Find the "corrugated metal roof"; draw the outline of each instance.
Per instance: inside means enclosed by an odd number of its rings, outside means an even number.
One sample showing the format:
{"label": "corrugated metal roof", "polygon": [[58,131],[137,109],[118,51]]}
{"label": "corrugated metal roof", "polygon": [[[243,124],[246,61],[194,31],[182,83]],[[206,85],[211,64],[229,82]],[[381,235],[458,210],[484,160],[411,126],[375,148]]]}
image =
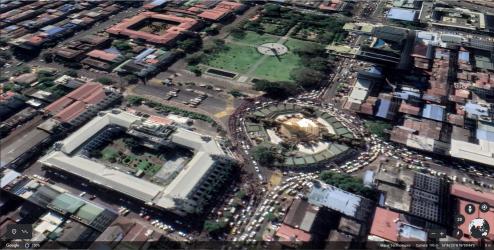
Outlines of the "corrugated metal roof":
{"label": "corrugated metal roof", "polygon": [[443,121],[445,112],[444,111],[445,107],[434,104],[426,104],[423,110],[422,116],[426,118],[432,119],[438,121]]}
{"label": "corrugated metal roof", "polygon": [[362,200],[360,197],[333,186],[324,184],[321,183],[321,187],[313,186],[308,198],[309,203],[319,206],[324,206],[342,213],[349,216],[355,217],[357,213],[358,208]]}
{"label": "corrugated metal roof", "polygon": [[470,53],[467,51],[460,51],[458,57],[460,61],[469,62],[470,57]]}
{"label": "corrugated metal roof", "polygon": [[154,52],[157,49],[152,48],[148,48],[145,50],[134,58],[136,59],[134,60],[139,61],[143,59],[147,56]]}
{"label": "corrugated metal roof", "polygon": [[471,102],[467,102],[464,107],[466,112],[470,115],[483,116],[488,115],[489,113],[489,108],[481,106],[480,104],[473,103]]}
{"label": "corrugated metal roof", "polygon": [[56,27],[56,26],[52,28],[45,31],[49,36],[52,36],[57,34],[63,31],[64,31],[64,29],[60,27]]}
{"label": "corrugated metal roof", "polygon": [[494,142],[494,132],[482,129],[477,129],[476,131],[476,135],[477,139],[482,140],[491,141],[489,142]]}
{"label": "corrugated metal roof", "polygon": [[407,21],[414,21],[416,17],[417,13],[415,10],[406,9],[400,8],[391,8],[388,13],[387,18],[392,19]]}
{"label": "corrugated metal roof", "polygon": [[387,118],[388,117],[388,113],[390,109],[391,105],[391,100],[385,99],[380,99],[380,104],[377,111],[376,116],[383,118]]}

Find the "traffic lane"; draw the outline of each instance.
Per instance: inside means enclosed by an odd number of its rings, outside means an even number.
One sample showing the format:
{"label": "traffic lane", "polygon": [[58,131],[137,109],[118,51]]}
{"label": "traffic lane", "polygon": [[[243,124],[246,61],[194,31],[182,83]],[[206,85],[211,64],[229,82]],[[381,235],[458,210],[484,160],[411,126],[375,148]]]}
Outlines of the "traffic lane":
{"label": "traffic lane", "polygon": [[[427,160],[426,164],[428,164],[429,168],[433,169],[433,170],[442,172],[446,173],[446,175],[450,177],[453,176],[457,176],[457,182],[461,183],[462,182],[462,178],[466,178],[468,183],[468,180],[471,180],[488,184],[494,185],[494,179],[476,175],[472,173],[468,173],[462,170],[451,167],[444,166]],[[477,185],[471,185],[470,183],[470,186],[477,188],[480,187]],[[492,193],[492,189],[485,189],[490,191]]]}

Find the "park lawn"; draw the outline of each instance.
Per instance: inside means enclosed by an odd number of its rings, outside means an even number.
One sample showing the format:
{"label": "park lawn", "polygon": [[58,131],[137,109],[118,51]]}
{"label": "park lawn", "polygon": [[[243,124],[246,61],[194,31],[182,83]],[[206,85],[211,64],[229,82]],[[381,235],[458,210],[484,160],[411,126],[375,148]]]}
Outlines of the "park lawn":
{"label": "park lawn", "polygon": [[284,44],[286,47],[287,45],[289,52],[279,57],[280,61],[275,57],[267,57],[263,63],[254,71],[255,77],[262,78],[267,80],[276,81],[293,81],[290,76],[290,72],[294,69],[301,66],[299,56],[294,53],[293,51],[298,48],[315,45],[315,43],[299,40],[289,38]]}
{"label": "park lawn", "polygon": [[306,41],[290,38],[283,44],[288,47],[289,51],[292,51],[299,48],[314,46],[314,45],[318,44],[318,43]]}
{"label": "park lawn", "polygon": [[255,77],[273,81],[292,81],[290,74],[291,71],[299,66],[299,62],[300,58],[295,54],[291,52],[286,53],[288,54],[283,55],[278,58],[273,56],[267,57],[264,61],[254,72]]}
{"label": "park lawn", "polygon": [[212,67],[234,72],[239,73],[244,73],[255,63],[263,56],[259,53],[258,53],[256,48],[252,47],[234,44],[227,44],[228,50],[223,51],[213,56],[208,60],[206,64]]}
{"label": "park lawn", "polygon": [[273,35],[267,34],[260,35],[254,32],[250,31],[246,31],[244,37],[239,39],[232,37],[234,36],[229,36],[229,37],[232,41],[247,44],[253,46],[257,46],[261,45],[265,43],[275,42],[279,40],[279,37]]}

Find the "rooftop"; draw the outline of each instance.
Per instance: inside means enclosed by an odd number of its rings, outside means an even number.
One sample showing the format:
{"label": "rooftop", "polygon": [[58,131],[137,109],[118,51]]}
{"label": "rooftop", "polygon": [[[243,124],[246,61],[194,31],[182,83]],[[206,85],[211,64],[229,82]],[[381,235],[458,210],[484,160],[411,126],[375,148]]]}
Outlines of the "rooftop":
{"label": "rooftop", "polygon": [[184,168],[173,180],[170,184],[164,187],[108,167],[100,163],[95,162],[82,156],[75,154],[75,150],[104,128],[111,124],[120,126],[128,129],[132,124],[141,122],[141,117],[136,116],[124,111],[116,110],[109,112],[104,112],[68,137],[60,143],[60,151],[53,151],[41,158],[40,162],[48,166],[57,168],[82,177],[91,181],[115,190],[145,202],[154,203],[159,207],[168,208],[174,208],[176,200],[185,199],[187,196],[201,180],[202,176],[206,174],[215,162],[212,157],[214,155],[223,155],[224,153],[215,140],[204,141],[202,135],[179,127],[171,136],[171,141],[182,146],[193,149],[195,153],[193,157]]}
{"label": "rooftop", "polygon": [[417,15],[417,11],[411,9],[397,8],[394,7],[390,9],[388,13],[387,18],[392,19],[406,21],[413,21],[416,19]]}
{"label": "rooftop", "polygon": [[382,239],[393,242],[416,241],[427,241],[427,233],[421,229],[417,227],[410,225],[402,220],[401,215],[398,213],[381,207],[377,207],[375,213],[369,235],[376,236]]}
{"label": "rooftop", "polygon": [[313,186],[309,195],[308,194],[309,203],[319,206],[324,206],[331,209],[351,217],[355,218],[359,220],[367,220],[372,206],[372,201],[354,194],[348,192],[333,186],[325,184],[319,182]]}
{"label": "rooftop", "polygon": [[[180,17],[172,15],[155,13],[153,12],[142,12],[137,15],[129,19],[125,19],[121,22],[107,29],[107,32],[116,35],[121,35],[129,37],[135,39],[142,39],[147,41],[147,42],[159,44],[166,44],[174,40],[181,34],[186,31],[191,31],[196,25],[198,21],[194,19],[186,17]],[[149,33],[143,31],[133,30],[132,27],[137,25],[149,19],[154,19],[161,20],[167,22],[179,23],[176,25],[172,25],[161,34],[162,35]]]}
{"label": "rooftop", "polygon": [[312,239],[311,235],[299,229],[294,228],[289,226],[285,224],[282,224],[278,230],[276,232],[276,236],[280,238],[279,241],[296,242],[298,241],[303,242],[308,242]]}

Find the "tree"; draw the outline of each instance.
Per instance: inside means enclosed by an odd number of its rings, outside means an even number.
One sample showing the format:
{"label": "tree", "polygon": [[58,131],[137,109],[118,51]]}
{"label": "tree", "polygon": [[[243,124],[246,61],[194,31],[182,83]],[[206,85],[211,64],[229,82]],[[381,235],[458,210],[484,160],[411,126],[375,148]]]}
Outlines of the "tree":
{"label": "tree", "polygon": [[12,57],[11,53],[7,51],[0,51],[0,58],[2,58],[6,60],[10,60]]}
{"label": "tree", "polygon": [[238,97],[247,96],[241,92],[237,90],[232,90],[228,92],[230,93],[228,94],[230,94],[234,97]]}
{"label": "tree", "polygon": [[53,73],[49,71],[45,70],[39,70],[37,73],[38,77],[41,78],[45,78],[52,77],[53,75]]}
{"label": "tree", "polygon": [[126,80],[128,84],[137,84],[139,82],[139,78],[137,76],[133,75],[127,75],[126,77],[125,75],[125,80]]}
{"label": "tree", "polygon": [[298,68],[293,70],[290,74],[291,77],[300,85],[305,88],[309,88],[318,85],[323,78],[324,76],[322,72],[309,68]]}
{"label": "tree", "polygon": [[18,75],[31,72],[31,69],[29,67],[25,66],[21,66],[16,68],[13,70],[13,75]]}
{"label": "tree", "polygon": [[68,70],[65,72],[65,76],[66,75],[73,77],[78,77],[78,72],[75,70]]}
{"label": "tree", "polygon": [[196,65],[202,62],[204,55],[203,53],[197,52],[196,53],[189,55],[186,59],[188,65]]}
{"label": "tree", "polygon": [[102,78],[98,78],[97,81],[98,82],[99,82],[105,85],[110,85],[114,83],[115,82],[111,79],[106,77],[100,77]]}
{"label": "tree", "polygon": [[378,192],[375,190],[364,186],[361,180],[353,177],[349,175],[339,173],[331,171],[324,171],[319,175],[319,179],[327,184],[335,186],[349,192],[357,194],[370,199],[375,200],[378,198]]}
{"label": "tree", "polygon": [[302,57],[318,57],[325,56],[326,54],[326,50],[322,45],[318,44],[312,44],[314,45],[300,47],[294,50],[295,51],[293,52]]}
{"label": "tree", "polygon": [[64,63],[64,67],[65,66],[69,68],[76,69],[81,69],[82,67],[81,63],[77,62],[68,62]]}
{"label": "tree", "polygon": [[140,145],[138,141],[132,137],[127,137],[129,138],[124,138],[123,141],[125,143],[126,147],[127,147],[133,151],[138,148],[140,147]]}
{"label": "tree", "polygon": [[8,38],[6,37],[0,37],[0,46],[7,46],[8,44]]}
{"label": "tree", "polygon": [[260,164],[262,165],[269,166],[273,164],[276,158],[276,153],[273,148],[273,147],[267,145],[261,144],[253,148],[252,151],[253,158]]}
{"label": "tree", "polygon": [[315,57],[309,58],[308,59],[303,57],[302,59],[302,63],[308,68],[321,72],[326,72],[328,69],[328,62],[326,58],[319,57]]}
{"label": "tree", "polygon": [[142,99],[142,98],[135,96],[130,96],[127,100],[128,103],[132,106],[137,106],[141,105],[143,100]]}
{"label": "tree", "polygon": [[215,35],[219,34],[219,29],[216,27],[208,27],[204,30],[208,35],[212,36],[216,36]]}
{"label": "tree", "polygon": [[206,220],[204,223],[204,228],[210,235],[214,235],[217,234],[226,229],[227,223],[220,219],[220,222],[216,222],[215,220]]}
{"label": "tree", "polygon": [[192,36],[184,40],[177,42],[177,44],[178,48],[182,49],[185,53],[190,53],[194,52],[198,50],[202,47],[202,41],[200,37],[196,36]]}
{"label": "tree", "polygon": [[281,6],[277,4],[273,4],[269,3],[271,4],[266,4],[264,7],[264,14],[267,16],[271,16],[276,17],[280,16],[281,12]]}
{"label": "tree", "polygon": [[298,86],[295,84],[291,82],[273,82],[265,80],[259,80],[254,82],[254,89],[258,91],[262,91],[266,92],[266,94],[274,98],[284,98],[291,95],[296,94],[298,91]]}
{"label": "tree", "polygon": [[45,52],[47,53],[42,54],[42,57],[45,62],[49,63],[53,62],[53,53],[49,52]]}
{"label": "tree", "polygon": [[126,41],[120,40],[116,40],[114,41],[113,41],[112,45],[119,50],[127,52],[132,50],[132,46]]}
{"label": "tree", "polygon": [[201,72],[200,68],[195,65],[194,66],[190,66],[189,69],[192,72],[197,76],[201,76],[202,74],[202,70]]}
{"label": "tree", "polygon": [[237,39],[241,39],[245,37],[246,34],[244,30],[239,28],[234,28],[233,30],[232,28],[230,35],[235,38]]}
{"label": "tree", "polygon": [[269,213],[265,215],[265,219],[268,221],[272,221],[276,219],[276,217],[274,213],[268,212]]}

